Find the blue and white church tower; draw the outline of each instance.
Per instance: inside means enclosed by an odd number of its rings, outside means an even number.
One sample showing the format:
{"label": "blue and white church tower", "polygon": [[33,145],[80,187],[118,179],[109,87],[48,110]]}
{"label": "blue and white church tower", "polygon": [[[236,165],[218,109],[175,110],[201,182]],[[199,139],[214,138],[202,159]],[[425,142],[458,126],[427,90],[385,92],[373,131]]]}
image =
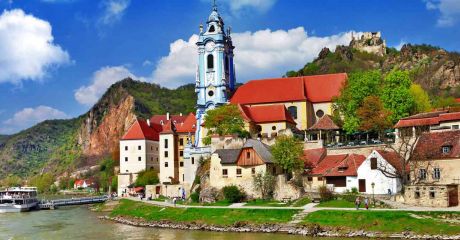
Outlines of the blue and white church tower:
{"label": "blue and white church tower", "polygon": [[233,92],[235,85],[235,71],[233,59],[233,52],[234,48],[230,34],[230,27],[225,32],[224,23],[218,12],[216,5],[214,4],[213,9],[207,21],[205,30],[201,24],[200,29],[199,39],[196,44],[198,47],[198,60],[195,90],[197,94],[197,111],[196,115],[197,121],[197,127],[194,146],[198,147],[202,146],[203,131],[202,126],[204,116],[207,110],[220,106],[228,102],[228,96]]}

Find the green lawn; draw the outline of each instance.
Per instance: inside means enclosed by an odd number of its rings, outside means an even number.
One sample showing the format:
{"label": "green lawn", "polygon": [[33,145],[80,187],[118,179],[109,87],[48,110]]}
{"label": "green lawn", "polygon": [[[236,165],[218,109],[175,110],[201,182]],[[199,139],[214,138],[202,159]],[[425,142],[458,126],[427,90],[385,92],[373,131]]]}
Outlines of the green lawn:
{"label": "green lawn", "polygon": [[460,223],[448,223],[444,222],[439,219],[419,219],[410,215],[415,215],[421,216],[427,215],[435,216],[440,213],[411,212],[391,211],[365,211],[367,210],[353,211],[323,210],[311,213],[303,220],[302,224],[318,224],[322,226],[335,227],[345,230],[351,229],[356,230],[377,231],[387,233],[394,233],[407,231],[411,231],[420,234],[445,234],[449,235],[460,234]]}
{"label": "green lawn", "polygon": [[117,207],[112,211],[111,216],[124,216],[139,217],[150,221],[167,220],[177,222],[199,222],[216,225],[225,226],[232,225],[237,222],[246,222],[255,224],[278,223],[284,223],[292,220],[292,216],[298,212],[298,210],[284,209],[229,209],[183,208],[165,208],[125,199],[122,199]]}
{"label": "green lawn", "polygon": [[213,203],[193,203],[195,202],[190,203],[186,203],[185,205],[200,206],[228,206],[232,204],[232,203],[226,200],[219,200],[221,201],[217,201]]}
{"label": "green lawn", "polygon": [[246,203],[244,206],[257,206],[274,207],[283,207],[290,206],[291,204],[290,202],[286,203],[274,200],[268,200],[256,199]]}
{"label": "green lawn", "polygon": [[[335,199],[337,200],[333,200],[321,202],[315,207],[327,207],[344,208],[355,208],[355,206],[353,202],[351,202],[341,199]],[[364,205],[365,204],[361,204],[362,209]]]}
{"label": "green lawn", "polygon": [[303,197],[305,198],[301,198],[295,201],[292,205],[294,207],[302,207],[307,204],[311,203],[311,199],[307,197]]}

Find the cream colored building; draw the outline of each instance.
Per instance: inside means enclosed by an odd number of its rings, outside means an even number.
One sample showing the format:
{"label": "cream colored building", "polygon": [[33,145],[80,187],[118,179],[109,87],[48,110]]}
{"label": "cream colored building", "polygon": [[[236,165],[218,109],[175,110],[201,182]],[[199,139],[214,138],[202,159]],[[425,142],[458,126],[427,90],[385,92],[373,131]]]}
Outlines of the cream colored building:
{"label": "cream colored building", "polygon": [[257,173],[263,173],[268,172],[276,176],[281,171],[274,166],[271,153],[268,146],[257,140],[252,139],[248,139],[245,143],[242,148],[232,149],[218,149],[211,155],[210,178],[210,186],[220,189],[226,186],[235,185],[244,190],[247,195],[256,198],[261,197],[259,192],[254,189],[253,178]]}
{"label": "cream colored building", "polygon": [[120,141],[120,172],[118,176],[118,194],[120,195],[128,193],[128,190],[136,180],[138,173],[145,170],[152,169],[159,171],[159,157],[158,153],[159,147],[158,141],[160,137],[148,120],[146,121],[137,119],[122,138]]}

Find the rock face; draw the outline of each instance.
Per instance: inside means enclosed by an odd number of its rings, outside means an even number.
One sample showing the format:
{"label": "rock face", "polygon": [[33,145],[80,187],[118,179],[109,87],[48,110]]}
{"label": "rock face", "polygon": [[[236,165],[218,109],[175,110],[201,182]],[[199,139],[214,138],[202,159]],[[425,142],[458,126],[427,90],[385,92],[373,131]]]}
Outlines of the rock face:
{"label": "rock face", "polygon": [[97,165],[102,158],[108,155],[118,156],[119,140],[128,129],[137,117],[150,117],[154,114],[164,114],[169,111],[174,114],[193,111],[196,100],[196,96],[193,85],[186,85],[174,90],[166,89],[154,84],[133,80],[129,78],[120,81],[111,86],[96,104],[86,113],[74,119],[45,121],[21,132],[10,136],[0,136],[0,180],[10,174],[22,176],[30,176],[47,172],[52,172],[57,174],[73,172],[77,169],[88,169],[92,166]]}
{"label": "rock face", "polygon": [[89,111],[78,132],[78,143],[82,148],[83,154],[87,156],[101,156],[109,154],[116,150],[119,145],[119,140],[135,120],[137,116],[133,113],[134,103],[134,99],[132,96],[128,96],[117,105],[113,104],[107,110],[107,112],[99,124],[96,118],[94,110]]}

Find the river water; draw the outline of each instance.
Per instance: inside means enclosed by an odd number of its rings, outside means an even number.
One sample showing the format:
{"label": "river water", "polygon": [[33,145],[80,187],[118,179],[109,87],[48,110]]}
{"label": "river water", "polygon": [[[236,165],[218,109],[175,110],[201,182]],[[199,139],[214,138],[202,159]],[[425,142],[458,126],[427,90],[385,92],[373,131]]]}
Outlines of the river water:
{"label": "river water", "polygon": [[83,239],[87,240],[94,239],[100,240],[123,239],[148,239],[169,240],[176,239],[199,240],[205,239],[226,240],[260,240],[264,239],[277,240],[302,240],[314,239],[301,236],[296,236],[284,234],[241,233],[227,233],[200,231],[191,231],[164,229],[135,227],[97,219],[98,214],[89,210],[84,206],[76,207],[64,207],[57,210],[50,210],[36,211],[24,213],[10,213],[0,214],[0,239],[44,239],[48,240],[59,239]]}

